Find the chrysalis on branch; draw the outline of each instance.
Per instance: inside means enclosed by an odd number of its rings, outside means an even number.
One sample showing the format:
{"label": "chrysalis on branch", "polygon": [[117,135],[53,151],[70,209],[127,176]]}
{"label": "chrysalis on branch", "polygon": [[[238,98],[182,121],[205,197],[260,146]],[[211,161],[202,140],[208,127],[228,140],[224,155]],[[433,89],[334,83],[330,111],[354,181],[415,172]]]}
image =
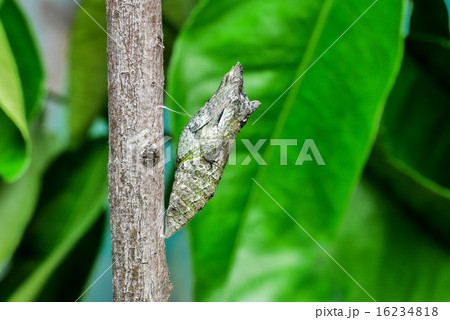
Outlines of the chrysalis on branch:
{"label": "chrysalis on branch", "polygon": [[171,193],[165,221],[165,237],[168,238],[187,224],[205,205],[213,196],[231,152],[236,136],[251,115],[260,105],[260,101],[250,101],[244,92],[242,75],[244,70],[238,62],[223,78],[217,91],[191,119],[184,128],[180,136],[177,149],[175,178]]}

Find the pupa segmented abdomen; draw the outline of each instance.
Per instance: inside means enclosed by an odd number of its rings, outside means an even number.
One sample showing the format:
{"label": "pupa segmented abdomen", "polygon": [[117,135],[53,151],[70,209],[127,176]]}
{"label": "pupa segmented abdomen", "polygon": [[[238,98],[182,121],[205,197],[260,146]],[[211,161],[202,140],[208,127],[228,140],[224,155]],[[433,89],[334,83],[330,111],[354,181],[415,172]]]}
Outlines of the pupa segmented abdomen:
{"label": "pupa segmented abdomen", "polygon": [[174,182],[166,215],[164,236],[168,238],[187,224],[206,204],[214,195],[217,186],[221,178],[237,134],[247,121],[249,117],[261,104],[257,101],[249,101],[243,89],[242,67],[239,63],[225,75],[219,88],[216,92],[186,125],[181,134],[178,143],[176,160],[177,164]]}
{"label": "pupa segmented abdomen", "polygon": [[[182,163],[178,168],[175,174],[175,180],[170,198],[169,206],[167,210],[165,236],[168,238],[187,224],[190,220],[194,218],[197,213],[204,208],[205,204],[214,196],[215,190],[222,176],[224,168],[220,168],[215,165],[212,166],[213,170],[211,170],[211,165],[203,159],[190,159]],[[194,163],[199,161],[199,165]]]}

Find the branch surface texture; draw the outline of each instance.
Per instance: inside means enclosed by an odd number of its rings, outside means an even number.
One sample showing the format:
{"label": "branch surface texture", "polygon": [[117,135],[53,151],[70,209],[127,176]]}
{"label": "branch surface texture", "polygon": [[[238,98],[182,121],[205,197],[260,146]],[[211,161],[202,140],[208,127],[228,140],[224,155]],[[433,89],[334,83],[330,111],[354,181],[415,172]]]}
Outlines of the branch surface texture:
{"label": "branch surface texture", "polygon": [[159,107],[163,102],[163,87],[164,83],[161,5],[160,0],[106,0],[107,8],[108,38],[109,148],[109,199],[111,211],[111,234],[113,265],[113,291],[114,301],[168,301],[172,287],[166,262],[165,241],[161,236],[163,232],[164,208],[164,165],[153,165],[157,162],[164,163],[163,126],[163,111]]}

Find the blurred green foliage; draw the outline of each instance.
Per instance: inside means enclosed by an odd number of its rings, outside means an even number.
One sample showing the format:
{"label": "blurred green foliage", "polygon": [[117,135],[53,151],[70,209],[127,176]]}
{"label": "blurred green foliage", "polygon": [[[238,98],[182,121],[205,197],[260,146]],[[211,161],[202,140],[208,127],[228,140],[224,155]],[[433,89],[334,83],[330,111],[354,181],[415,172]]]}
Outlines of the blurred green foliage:
{"label": "blurred green foliage", "polygon": [[5,28],[8,40],[14,55],[22,87],[23,93],[26,118],[30,119],[42,109],[42,99],[44,92],[44,72],[39,53],[27,19],[22,13],[14,1],[6,1],[0,11],[0,18]]}
{"label": "blurred green foliage", "polygon": [[[17,158],[9,164],[1,166],[0,172],[6,172],[0,186],[0,266],[1,272],[0,299],[12,301],[55,300],[75,300],[81,289],[89,271],[98,248],[94,245],[85,243],[81,251],[78,245],[87,236],[99,240],[99,232],[93,235],[89,233],[104,210],[107,203],[107,148],[106,139],[94,139],[83,135],[84,141],[78,146],[69,148],[71,130],[67,124],[70,119],[70,108],[60,101],[55,101],[47,93],[47,99],[43,101],[42,87],[45,79],[40,58],[37,52],[32,31],[28,26],[21,10],[13,0],[5,0],[0,10],[0,18],[5,27],[8,42],[4,43],[13,49],[0,50],[0,54],[9,55],[7,68],[1,68],[10,72],[8,85],[0,86],[6,94],[17,94],[9,86],[13,85],[20,89],[17,100],[15,113],[2,112],[2,117],[9,116],[9,122],[16,124],[14,116],[21,115],[21,124],[28,137],[28,149],[33,151],[23,160],[23,154],[13,154]],[[81,285],[74,285],[75,291],[71,291],[62,286],[57,290],[53,289],[51,280],[62,273],[60,269],[76,251],[81,261],[89,258],[80,270],[81,279],[72,275],[75,269],[70,273],[66,273],[64,281],[71,279],[81,281]],[[11,164],[21,162],[29,162],[28,170],[22,169],[11,173]],[[5,146],[3,155],[11,153],[22,145],[19,141],[9,150]],[[2,138],[8,137],[11,125],[2,126]],[[64,292],[72,292],[66,296]],[[8,143],[14,142],[11,138]]]}
{"label": "blurred green foliage", "polygon": [[[107,76],[106,47],[107,39],[105,36],[106,23],[105,4],[101,1],[87,1],[83,4],[83,8],[91,15],[89,17],[83,10],[77,10],[74,23],[71,47],[70,69],[70,90],[69,94],[71,139],[74,145],[79,144],[81,139],[86,135],[89,128],[97,116],[107,107]],[[100,24],[101,27],[97,26],[91,17]]]}
{"label": "blurred green foliage", "polygon": [[[57,267],[93,225],[103,211],[106,205],[104,200],[107,194],[107,167],[108,149],[104,139],[87,143],[79,151],[66,153],[53,163],[52,167],[46,174],[43,181],[43,190],[32,223],[28,228],[24,238],[16,253],[14,276],[19,278],[21,282],[9,298],[10,301],[28,301],[36,299]],[[17,279],[11,279],[13,288]],[[8,287],[8,280],[3,285]]]}
{"label": "blurred green foliage", "polygon": [[6,181],[11,181],[23,171],[28,163],[30,151],[30,140],[28,128],[26,122],[25,108],[23,98],[19,74],[15,61],[13,52],[9,43],[7,35],[3,25],[0,25],[0,61],[2,65],[0,79],[0,108],[1,106],[0,121],[1,127],[3,132],[0,139],[0,146],[3,151],[0,157],[0,174]]}
{"label": "blurred green foliage", "polygon": [[[0,9],[0,44],[1,68],[0,103],[1,107],[0,116],[1,129],[0,142],[2,152],[0,158],[0,174],[4,180],[9,182],[18,178],[26,168],[31,156],[29,125],[28,121],[36,105],[40,105],[39,94],[37,88],[42,87],[43,77],[42,69],[30,31],[24,23],[25,19],[13,1],[5,1]],[[37,165],[32,165],[19,181],[9,184],[2,181],[0,187],[0,223],[2,230],[0,234],[0,269],[4,267],[15,249],[31,216],[34,204],[37,198],[39,179],[35,169]],[[25,53],[20,52],[27,43],[29,52]],[[30,92],[22,93],[27,92],[21,88],[26,85],[30,85]],[[3,27],[5,18],[9,23]],[[28,102],[27,109],[24,101]]]}
{"label": "blurred green foliage", "polygon": [[[294,166],[299,151],[288,153],[288,166],[281,166],[278,160],[280,156],[273,147],[262,151],[268,165],[230,166],[225,171],[223,181],[217,189],[217,197],[208,204],[201,216],[190,224],[196,287],[195,297],[200,300],[246,300],[289,301],[324,300],[340,291],[316,264],[324,255],[320,248],[308,238],[252,180],[253,177],[296,219],[323,244],[332,243],[350,197],[363,169],[375,136],[383,106],[399,67],[402,53],[402,40],[400,34],[402,1],[391,1],[376,6],[365,16],[264,115],[262,111],[266,108],[309,67],[372,2],[356,0],[343,2],[323,1],[207,1],[193,16],[184,32],[177,41],[169,75],[169,92],[192,113],[213,92],[227,68],[238,58],[245,68],[245,86],[248,95],[261,101],[263,106],[252,117],[261,119],[243,129],[239,136],[254,141],[260,138],[298,139],[302,145],[305,139],[313,138],[326,162],[326,166],[318,166],[315,162]],[[174,121],[178,133],[185,124],[185,119],[176,117]],[[238,164],[245,155],[240,156],[238,147]],[[379,23],[379,16],[384,16],[383,23]],[[359,299],[366,299],[364,292]]]}
{"label": "blurred green foliage", "polygon": [[[227,167],[215,197],[190,224],[188,238],[181,233],[168,241],[169,258],[174,247],[180,265],[171,269],[176,291],[181,284],[177,269],[188,269],[187,241],[193,268],[192,281],[195,301],[370,301],[370,297],[324,253],[280,207],[297,220],[377,301],[445,301],[450,299],[450,236],[450,174],[446,167],[450,158],[449,88],[450,60],[448,12],[444,0],[415,0],[410,20],[403,21],[407,11],[402,0],[379,1],[322,56],[332,43],[372,4],[373,0],[301,0],[201,0],[164,0],[163,8],[165,56],[168,93],[191,113],[195,113],[217,88],[222,75],[239,60],[244,66],[245,88],[249,97],[263,103],[240,134],[237,143],[237,165]],[[45,91],[45,76],[31,27],[14,0],[0,1],[0,195],[0,301],[74,301],[104,271],[93,267],[102,239],[107,201],[107,138],[93,132],[106,118],[107,90],[106,33],[81,10],[76,10],[70,45],[68,99],[55,101]],[[239,165],[248,154],[239,140],[246,138],[255,144],[258,139],[297,139],[298,145],[289,147],[288,165],[279,165],[280,150],[266,142],[260,151],[268,166],[258,166],[253,159],[248,166]],[[293,166],[304,140],[313,138],[327,166],[306,162],[301,166]],[[104,29],[106,20],[104,0],[84,0],[82,5]],[[168,113],[172,124],[166,129],[176,139],[188,118]],[[180,107],[168,96],[165,102],[176,111]],[[409,35],[401,34],[406,24]],[[278,101],[278,96],[295,83]]]}

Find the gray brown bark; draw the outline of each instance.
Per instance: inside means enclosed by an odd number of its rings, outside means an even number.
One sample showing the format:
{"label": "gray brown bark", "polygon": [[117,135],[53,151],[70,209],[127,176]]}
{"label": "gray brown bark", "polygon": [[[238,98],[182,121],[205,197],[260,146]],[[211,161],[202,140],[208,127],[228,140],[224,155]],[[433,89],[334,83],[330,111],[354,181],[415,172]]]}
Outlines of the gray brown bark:
{"label": "gray brown bark", "polygon": [[111,210],[111,237],[113,260],[113,285],[114,301],[166,301],[170,298],[171,286],[165,252],[165,242],[163,237],[164,205],[164,177],[163,110],[157,107],[163,104],[163,58],[161,4],[160,0],[106,0],[108,29],[108,68],[110,156],[109,161],[109,198]]}

